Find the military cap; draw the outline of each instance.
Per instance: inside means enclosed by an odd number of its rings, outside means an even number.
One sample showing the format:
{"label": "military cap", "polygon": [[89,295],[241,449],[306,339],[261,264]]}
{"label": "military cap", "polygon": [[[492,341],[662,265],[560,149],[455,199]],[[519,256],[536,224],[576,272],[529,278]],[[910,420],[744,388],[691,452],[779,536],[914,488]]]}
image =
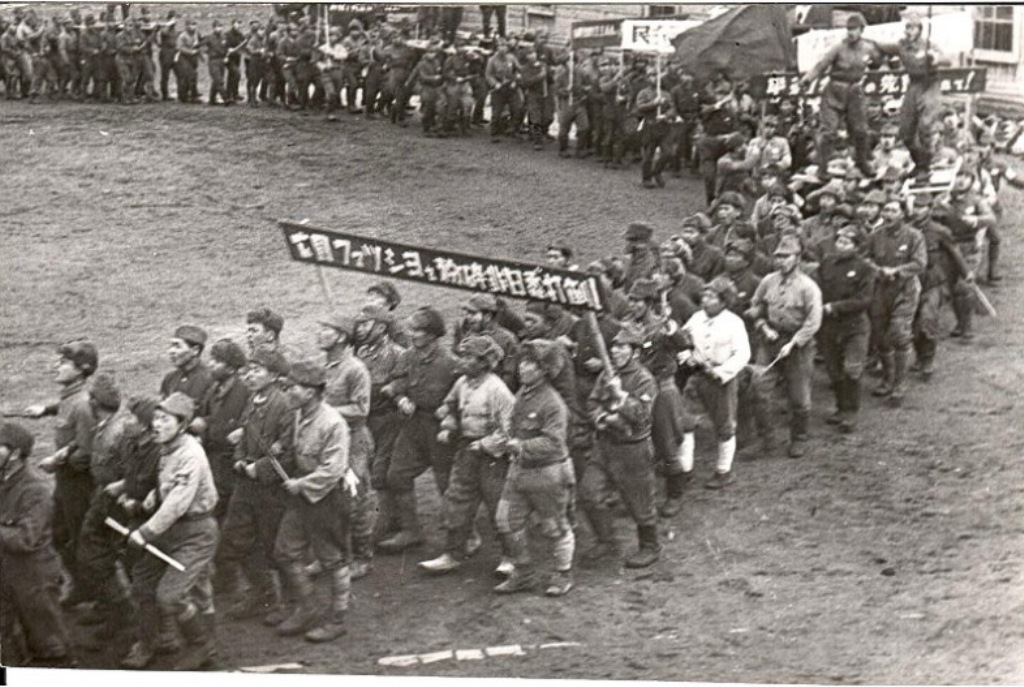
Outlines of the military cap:
{"label": "military cap", "polygon": [[394,321],[393,315],[387,310],[380,306],[373,304],[366,304],[361,309],[357,317],[357,323],[362,322],[371,321],[382,322],[390,327]]}
{"label": "military cap", "polygon": [[400,304],[402,300],[397,288],[390,281],[381,281],[373,284],[367,289],[367,293],[376,292],[382,296],[388,304],[389,308],[393,310]]}
{"label": "military cap", "polygon": [[191,345],[204,346],[207,340],[207,333],[202,329],[193,325],[182,325],[177,328],[174,333],[174,338],[180,339]]}
{"label": "military cap", "polygon": [[58,354],[70,361],[80,370],[88,375],[93,373],[96,369],[98,365],[98,353],[96,347],[90,342],[82,340],[78,340],[63,344],[58,349]]}
{"label": "military cap", "polygon": [[778,216],[784,216],[788,219],[797,223],[799,223],[801,219],[799,211],[791,205],[785,204],[775,206],[770,212],[769,215],[772,220]]}
{"label": "military cap", "polygon": [[265,344],[261,344],[255,348],[250,358],[250,362],[264,368],[269,372],[277,376],[287,376],[290,370],[290,364],[284,355],[276,348]]}
{"label": "military cap", "polygon": [[193,399],[181,391],[176,391],[159,403],[157,408],[180,419],[183,424],[189,424],[194,416],[195,408],[195,403]]}
{"label": "military cap", "polygon": [[794,235],[786,234],[781,237],[778,245],[774,251],[774,255],[797,255],[802,253],[802,247],[799,238]]}
{"label": "military cap", "polygon": [[683,227],[690,227],[698,229],[701,233],[705,233],[713,226],[709,218],[703,213],[696,213],[683,219],[681,225]]}
{"label": "military cap", "polygon": [[355,319],[349,316],[338,313],[334,313],[320,320],[319,323],[336,331],[345,335],[350,341],[354,335],[356,322]]}
{"label": "military cap", "polygon": [[89,395],[100,407],[109,410],[116,410],[120,407],[121,401],[121,395],[115,381],[111,375],[102,373],[96,375],[93,379],[89,389]]}
{"label": "military cap", "polygon": [[444,336],[446,330],[444,320],[437,310],[428,306],[424,306],[413,312],[409,319],[409,323],[410,329],[423,331],[437,338]]}
{"label": "military cap", "polygon": [[650,240],[653,234],[653,228],[645,223],[635,222],[629,224],[626,230],[625,235],[626,240],[636,240],[645,241]]}
{"label": "military cap", "polygon": [[814,191],[808,195],[808,200],[813,202],[825,195],[829,195],[835,198],[837,202],[842,201],[845,197],[846,193],[841,181],[837,179],[832,179],[824,186]]}
{"label": "military cap", "polygon": [[731,279],[724,275],[718,275],[702,287],[702,291],[710,291],[714,293],[725,303],[729,306],[736,295],[736,289],[735,285]]}
{"label": "military cap", "polygon": [[364,28],[361,22],[357,19],[352,19],[349,24],[348,27],[349,30],[356,29],[362,32]]}
{"label": "military cap", "polygon": [[130,398],[127,403],[128,409],[138,420],[143,426],[148,427],[151,425],[154,412],[160,402],[158,398],[150,396],[136,396]]}
{"label": "military cap", "polygon": [[573,254],[573,250],[567,243],[560,239],[555,239],[548,244],[546,250],[551,251],[557,251],[567,259],[571,258]]}
{"label": "military cap", "polygon": [[657,299],[659,295],[658,283],[652,279],[637,279],[632,285],[628,293],[628,298],[634,300],[648,300]]}
{"label": "military cap", "polygon": [[492,313],[497,312],[499,308],[497,300],[493,295],[482,293],[472,295],[462,309],[472,312],[487,312]]}
{"label": "military cap", "polygon": [[631,324],[623,324],[621,328],[615,335],[612,340],[612,344],[623,344],[630,345],[636,348],[641,347],[644,343],[642,331],[638,326]]}
{"label": "military cap", "polygon": [[880,131],[880,135],[898,135],[899,131],[899,126],[894,122],[886,122],[881,126]]}
{"label": "military cap", "polygon": [[718,208],[727,204],[737,209],[741,212],[745,212],[747,203],[743,196],[737,192],[733,191],[727,191],[719,196],[715,201],[711,209],[710,214],[714,215]]}
{"label": "military cap", "polygon": [[866,20],[862,14],[858,12],[854,12],[847,18],[846,27],[848,28],[859,28],[864,29],[867,25]]}
{"label": "military cap", "polygon": [[284,325],[284,318],[267,307],[261,307],[247,313],[246,323],[257,323],[262,325],[268,330],[272,331],[279,335]]}
{"label": "military cap", "polygon": [[34,443],[33,435],[23,427],[15,423],[5,422],[0,424],[0,444],[13,451],[19,451],[22,459],[28,458],[31,453]]}
{"label": "military cap", "polygon": [[245,366],[247,362],[245,354],[241,347],[229,338],[223,338],[214,343],[210,352],[212,357],[221,362],[234,369],[239,369]]}
{"label": "military cap", "polygon": [[786,186],[782,184],[776,184],[766,191],[766,197],[779,197],[783,199],[788,203],[792,202],[793,194],[791,190]]}
{"label": "military cap", "polygon": [[326,371],[324,365],[316,360],[299,360],[292,364],[288,375],[288,379],[297,385],[314,388],[323,388],[326,384]]}
{"label": "military cap", "polygon": [[737,253],[748,261],[752,259],[755,251],[755,246],[752,240],[745,238],[734,238],[727,243],[725,249],[726,256],[730,253]]}
{"label": "military cap", "polygon": [[536,362],[544,374],[549,378],[556,376],[562,369],[565,361],[560,349],[560,344],[546,339],[533,339],[522,344],[520,351],[520,360],[527,359]]}
{"label": "military cap", "polygon": [[498,363],[504,356],[504,352],[489,335],[469,335],[462,339],[457,346],[457,352],[461,355],[468,355],[483,360],[492,367]]}
{"label": "military cap", "polygon": [[887,197],[885,193],[879,189],[873,189],[864,196],[864,197],[860,199],[860,204],[875,204],[881,207],[887,202]]}
{"label": "military cap", "polygon": [[841,227],[836,230],[836,238],[844,237],[852,241],[855,246],[861,246],[864,242],[866,237],[862,231],[854,224],[848,224]]}

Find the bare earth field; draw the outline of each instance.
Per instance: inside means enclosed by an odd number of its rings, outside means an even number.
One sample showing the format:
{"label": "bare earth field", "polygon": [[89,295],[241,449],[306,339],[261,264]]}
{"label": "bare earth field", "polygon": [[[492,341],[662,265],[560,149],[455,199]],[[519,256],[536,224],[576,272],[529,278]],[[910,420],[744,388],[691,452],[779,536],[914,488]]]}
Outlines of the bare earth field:
{"label": "bare earth field", "polygon": [[[611,569],[578,571],[577,589],[559,601],[528,594],[500,599],[489,593],[495,556],[492,545],[451,578],[427,579],[414,566],[441,546],[435,488],[428,477],[419,484],[431,533],[429,547],[406,557],[379,557],[372,577],[356,583],[349,635],[328,647],[281,639],[260,625],[222,622],[218,630],[223,669],[300,660],[312,673],[890,684],[1024,682],[1024,425],[1019,390],[1024,382],[1021,193],[1007,194],[1006,281],[990,293],[1001,317],[979,320],[979,335],[970,347],[948,342],[939,350],[940,371],[931,383],[914,382],[903,409],[890,411],[867,399],[860,433],[840,438],[821,422],[832,402],[820,374],[808,458],[798,461],[772,456],[737,461],[738,485],[722,494],[693,488],[683,513],[665,524],[667,546],[661,563],[639,574]],[[285,344],[311,350],[316,319],[326,312],[312,268],[290,262],[276,218],[309,219],[314,225],[468,252],[540,261],[546,239],[561,235],[579,248],[584,262],[619,248],[627,221],[648,220],[663,238],[702,201],[697,179],[672,180],[665,191],[640,190],[638,170],[609,173],[590,161],[568,161],[518,145],[491,145],[484,136],[443,142],[352,116],[331,126],[318,117],[242,107],[38,105],[2,103],[0,190],[0,404],[15,408],[56,396],[50,373],[56,344],[84,334],[98,343],[102,367],[114,372],[128,393],[154,392],[169,364],[164,353],[170,332],[181,322],[201,324],[215,337],[243,335],[245,311],[262,303],[286,314]],[[476,661],[445,661],[412,668],[381,667],[376,661],[386,655],[575,641],[575,646]],[[463,295],[451,290],[405,286],[404,312],[431,302],[453,317]],[[370,280],[337,271],[329,275],[342,310],[355,311]],[[114,650],[83,655],[86,667],[114,667],[131,639],[126,635]],[[52,449],[52,424],[37,422],[38,457]],[[698,481],[710,474],[713,461],[707,452],[698,461]],[[633,547],[636,535],[620,520],[620,536]]]}

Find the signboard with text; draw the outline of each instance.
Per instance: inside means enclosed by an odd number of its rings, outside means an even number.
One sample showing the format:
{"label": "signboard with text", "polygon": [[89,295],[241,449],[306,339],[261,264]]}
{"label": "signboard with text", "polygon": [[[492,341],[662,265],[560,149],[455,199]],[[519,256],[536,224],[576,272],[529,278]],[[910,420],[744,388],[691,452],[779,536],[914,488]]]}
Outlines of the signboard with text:
{"label": "signboard with text", "polygon": [[621,30],[622,20],[614,19],[612,20],[596,20],[576,22],[572,23],[571,34],[572,45],[574,49],[588,49],[618,47],[622,41],[622,34]]}
{"label": "signboard with text", "polygon": [[[794,98],[810,98],[819,97],[829,78],[823,77],[812,81],[805,86],[800,84],[800,74],[765,74],[751,78],[748,93],[755,99]],[[984,68],[939,69],[935,77],[943,94],[966,94],[983,92],[986,86],[987,72]],[[901,96],[907,91],[909,84],[909,76],[904,72],[868,71],[860,84],[866,96]]]}
{"label": "signboard with text", "polygon": [[525,299],[600,312],[604,309],[596,276],[521,262],[501,260],[397,243],[376,238],[320,229],[306,224],[280,221],[292,259],[296,261],[397,279],[491,294],[495,296]]}
{"label": "signboard with text", "polygon": [[682,33],[704,23],[700,21],[684,20],[623,20],[622,25],[622,48],[630,51],[668,55],[674,54],[677,50],[671,41]]}

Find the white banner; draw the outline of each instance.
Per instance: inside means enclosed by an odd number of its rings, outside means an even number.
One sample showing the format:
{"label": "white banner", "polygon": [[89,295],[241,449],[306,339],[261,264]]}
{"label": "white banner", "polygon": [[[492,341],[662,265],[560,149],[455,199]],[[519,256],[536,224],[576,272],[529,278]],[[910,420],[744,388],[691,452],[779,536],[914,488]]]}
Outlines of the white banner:
{"label": "white banner", "polygon": [[[929,35],[929,18],[922,17],[924,25],[922,35],[928,37],[933,47],[944,55],[953,58],[959,53],[970,52],[973,46],[973,19],[971,13],[962,11],[937,15],[931,18],[932,27]],[[846,28],[838,29],[811,31],[796,38],[798,57],[798,68],[801,73],[808,71],[835,45],[844,39]],[[881,43],[895,43],[905,36],[905,26],[903,21],[869,26],[864,31],[864,37]]]}
{"label": "white banner", "polygon": [[640,52],[651,53],[672,54],[676,51],[671,41],[678,35],[703,23],[699,21],[685,20],[623,20],[622,25],[622,49]]}

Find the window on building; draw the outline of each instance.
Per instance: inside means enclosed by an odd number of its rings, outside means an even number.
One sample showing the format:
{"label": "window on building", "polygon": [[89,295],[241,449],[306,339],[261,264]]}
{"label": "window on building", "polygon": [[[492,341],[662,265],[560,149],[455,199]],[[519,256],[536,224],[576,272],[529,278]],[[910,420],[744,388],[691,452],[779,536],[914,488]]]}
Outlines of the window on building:
{"label": "window on building", "polygon": [[675,17],[677,14],[677,6],[673,5],[648,5],[648,10],[647,15],[651,18]]}
{"label": "window on building", "polygon": [[1019,39],[1017,35],[1020,25],[1016,7],[1008,5],[1003,6],[978,6],[974,8],[974,46],[978,56],[984,59],[1004,60],[1008,61],[1016,60],[1019,55]]}

